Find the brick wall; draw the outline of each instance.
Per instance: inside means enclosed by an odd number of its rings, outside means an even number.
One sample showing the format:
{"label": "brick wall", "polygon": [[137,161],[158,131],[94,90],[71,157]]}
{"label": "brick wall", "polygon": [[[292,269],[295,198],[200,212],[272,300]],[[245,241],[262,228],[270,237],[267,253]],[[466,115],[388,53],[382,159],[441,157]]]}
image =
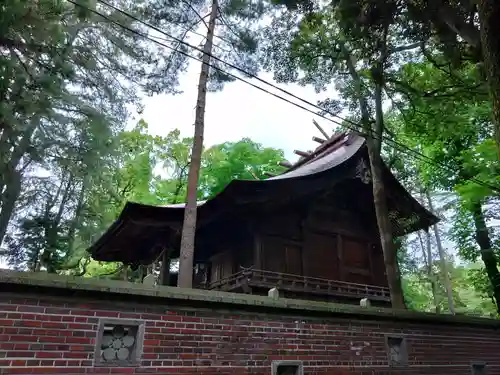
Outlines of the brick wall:
{"label": "brick wall", "polygon": [[[223,310],[216,306],[209,308],[152,303],[145,299],[143,303],[71,297],[64,298],[41,295],[0,294],[0,374],[137,374],[141,373],[160,374],[218,374],[222,375],[271,374],[271,362],[277,360],[303,360],[304,374],[359,375],[385,374],[438,375],[471,375],[471,361],[486,361],[487,375],[500,375],[500,337],[494,328],[464,325],[419,323],[410,321],[364,320],[358,315],[346,317],[291,313],[281,310],[236,311],[227,307]],[[94,363],[95,345],[100,319],[130,319],[144,323],[144,338],[139,367],[96,367]],[[399,367],[389,368],[385,335],[406,336],[408,365]]]}

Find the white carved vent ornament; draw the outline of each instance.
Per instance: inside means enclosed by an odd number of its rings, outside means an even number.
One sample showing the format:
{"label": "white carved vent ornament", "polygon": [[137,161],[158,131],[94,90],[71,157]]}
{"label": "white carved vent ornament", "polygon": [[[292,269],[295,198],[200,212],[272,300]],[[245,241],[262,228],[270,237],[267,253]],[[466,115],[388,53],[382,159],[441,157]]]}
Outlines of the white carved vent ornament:
{"label": "white carved vent ornament", "polygon": [[402,337],[387,337],[387,342],[386,340],[387,345],[389,365],[392,366],[403,366],[407,365],[408,361],[408,354],[406,346],[406,340]]}
{"label": "white carved vent ornament", "polygon": [[358,177],[364,184],[368,184],[372,181],[370,168],[365,159],[361,159],[358,163],[356,167],[356,177]]}
{"label": "white carved vent ornament", "polygon": [[94,357],[96,366],[112,366],[116,365],[123,366],[135,366],[139,365],[143,346],[144,328],[144,322],[118,319],[101,319],[99,326],[99,331],[96,344]]}
{"label": "white carved vent ornament", "polygon": [[135,331],[132,327],[127,327],[116,325],[118,326],[106,326],[104,329],[101,345],[103,360],[107,362],[119,360],[120,361],[126,361],[130,360],[132,351],[136,342]]}

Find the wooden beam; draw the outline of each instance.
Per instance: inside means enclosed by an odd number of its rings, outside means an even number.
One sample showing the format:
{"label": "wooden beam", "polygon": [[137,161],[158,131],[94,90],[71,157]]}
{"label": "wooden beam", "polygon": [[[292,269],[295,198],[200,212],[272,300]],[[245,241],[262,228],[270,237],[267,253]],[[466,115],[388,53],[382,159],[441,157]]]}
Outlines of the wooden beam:
{"label": "wooden beam", "polygon": [[318,143],[322,144],[326,141],[325,139],[313,136],[312,139],[314,141]]}
{"label": "wooden beam", "polygon": [[294,152],[295,154],[300,156],[303,157],[309,157],[311,154],[310,153],[298,150],[294,150]]}
{"label": "wooden beam", "polygon": [[278,163],[280,164],[279,165],[286,168],[291,168],[292,166],[292,164],[290,162],[286,161],[282,161]]}
{"label": "wooden beam", "polygon": [[329,136],[326,132],[316,121],[316,120],[312,119],[313,123],[322,134],[327,140],[331,138]]}

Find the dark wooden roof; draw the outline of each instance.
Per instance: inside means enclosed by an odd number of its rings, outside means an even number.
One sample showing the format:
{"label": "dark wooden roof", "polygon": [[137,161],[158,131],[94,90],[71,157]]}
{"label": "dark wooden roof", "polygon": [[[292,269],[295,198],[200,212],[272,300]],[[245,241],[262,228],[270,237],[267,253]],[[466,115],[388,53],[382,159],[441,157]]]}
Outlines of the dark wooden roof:
{"label": "dark wooden roof", "polygon": [[[198,202],[198,230],[209,224],[232,215],[258,214],[264,205],[285,205],[303,196],[324,192],[333,188],[337,181],[355,177],[356,170],[362,160],[368,160],[366,146],[363,138],[353,133],[336,135],[322,143],[317,149],[303,157],[283,174],[263,180],[232,180],[222,192],[208,201]],[[119,261],[130,264],[151,264],[167,246],[176,249],[183,220],[184,204],[161,206],[151,206],[128,201],[118,218],[89,250],[94,259],[104,261]],[[404,235],[420,229],[426,229],[439,220],[415,200],[396,179],[386,166],[384,176],[392,224],[396,235]]]}

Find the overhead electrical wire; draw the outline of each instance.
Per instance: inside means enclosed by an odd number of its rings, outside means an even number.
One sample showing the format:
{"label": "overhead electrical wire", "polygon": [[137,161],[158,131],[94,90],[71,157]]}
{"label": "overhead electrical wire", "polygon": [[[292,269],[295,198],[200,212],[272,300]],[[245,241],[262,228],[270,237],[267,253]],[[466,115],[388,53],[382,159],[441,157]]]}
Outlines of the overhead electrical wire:
{"label": "overhead electrical wire", "polygon": [[[323,108],[269,82],[231,63],[225,61],[212,54],[207,54],[212,58],[217,61],[244,74],[249,77],[263,83],[300,101],[342,121],[351,124],[351,126],[339,122],[318,113],[312,110],[252,83],[245,79],[222,69],[210,63],[208,65],[230,77],[240,81],[277,98],[331,122],[339,126],[347,128],[353,131],[358,131],[363,125],[342,117]],[[163,43],[146,34],[122,24],[116,21],[96,10],[88,7],[73,0],[67,0],[68,2],[85,9],[130,32],[175,52],[200,62],[204,62],[201,59]],[[440,167],[454,173],[458,173],[458,170],[446,164],[436,160],[384,135],[381,138],[372,134],[372,138],[382,141],[384,140],[392,144],[393,147],[399,147],[408,151],[421,160],[431,165]],[[193,45],[162,30],[111,4],[104,0],[96,0],[99,2],[165,36],[171,40],[184,45],[196,51],[203,53],[203,49]],[[468,180],[500,193],[500,186],[493,185],[473,177]]]}

